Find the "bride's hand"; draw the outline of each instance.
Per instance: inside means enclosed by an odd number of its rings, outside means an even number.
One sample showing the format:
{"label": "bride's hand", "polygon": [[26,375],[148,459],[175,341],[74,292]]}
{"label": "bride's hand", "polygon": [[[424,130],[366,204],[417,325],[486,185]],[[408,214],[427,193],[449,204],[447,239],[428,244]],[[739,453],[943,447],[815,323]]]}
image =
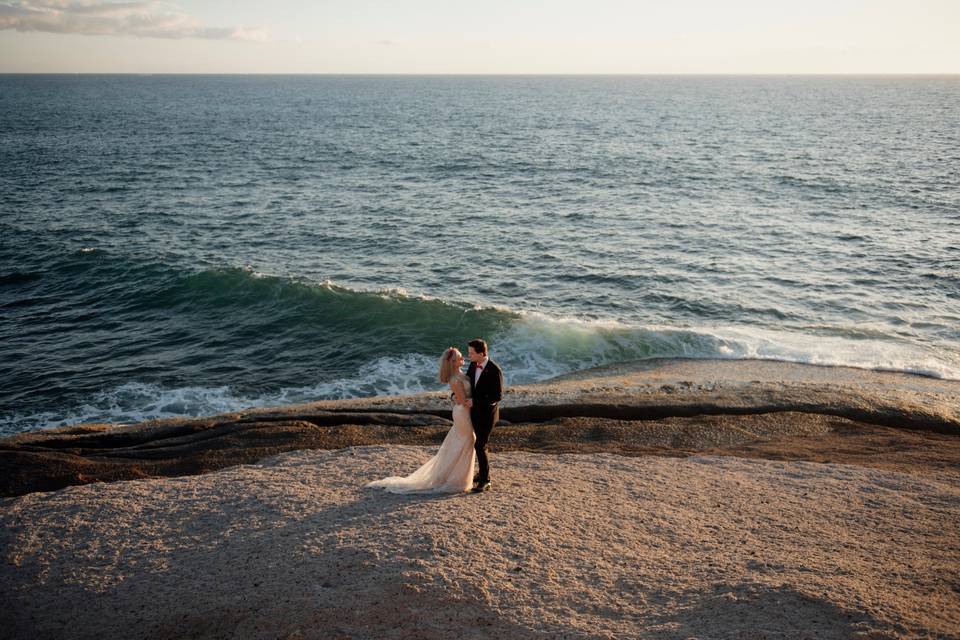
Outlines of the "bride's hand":
{"label": "bride's hand", "polygon": [[467,399],[464,406],[465,406],[469,409],[471,409],[473,405],[473,403],[472,399]]}

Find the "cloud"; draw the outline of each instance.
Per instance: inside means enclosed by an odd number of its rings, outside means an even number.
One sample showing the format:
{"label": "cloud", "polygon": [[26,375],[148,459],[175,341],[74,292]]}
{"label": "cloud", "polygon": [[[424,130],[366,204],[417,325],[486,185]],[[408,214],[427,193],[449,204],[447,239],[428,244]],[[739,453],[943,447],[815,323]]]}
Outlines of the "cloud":
{"label": "cloud", "polygon": [[126,2],[100,2],[93,0],[26,0],[16,2],[0,1],[0,30],[37,31],[53,33],[95,35],[121,35],[172,39],[195,38],[261,42],[267,40],[266,34],[259,29],[244,27],[213,27],[204,25],[197,19],[179,11],[176,6],[154,0]]}

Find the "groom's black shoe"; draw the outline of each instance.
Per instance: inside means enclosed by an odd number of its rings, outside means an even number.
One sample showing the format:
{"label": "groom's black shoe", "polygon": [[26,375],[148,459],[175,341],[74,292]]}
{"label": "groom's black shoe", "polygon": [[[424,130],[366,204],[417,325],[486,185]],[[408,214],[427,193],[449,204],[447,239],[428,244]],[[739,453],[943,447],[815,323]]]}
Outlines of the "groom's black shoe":
{"label": "groom's black shoe", "polygon": [[491,483],[488,481],[480,482],[471,489],[471,493],[480,493],[484,492],[489,491],[491,487]]}

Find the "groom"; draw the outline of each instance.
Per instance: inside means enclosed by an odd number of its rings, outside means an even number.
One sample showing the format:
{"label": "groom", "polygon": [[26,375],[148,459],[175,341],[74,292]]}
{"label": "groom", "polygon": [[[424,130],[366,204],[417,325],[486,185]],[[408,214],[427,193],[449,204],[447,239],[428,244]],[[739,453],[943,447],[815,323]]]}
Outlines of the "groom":
{"label": "groom", "polygon": [[503,375],[498,365],[487,357],[487,343],[480,338],[468,342],[468,358],[471,362],[467,374],[471,387],[472,404],[470,408],[470,415],[476,436],[475,447],[479,467],[478,482],[471,490],[474,494],[490,490],[489,469],[486,447],[492,429],[499,419],[499,403],[502,399]]}

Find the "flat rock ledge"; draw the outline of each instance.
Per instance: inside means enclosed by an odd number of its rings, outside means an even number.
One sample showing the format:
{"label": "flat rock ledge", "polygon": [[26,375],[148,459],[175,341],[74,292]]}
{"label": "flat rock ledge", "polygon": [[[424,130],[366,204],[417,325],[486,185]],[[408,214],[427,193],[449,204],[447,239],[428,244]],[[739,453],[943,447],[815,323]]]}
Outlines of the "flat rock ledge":
{"label": "flat rock ledge", "polygon": [[920,475],[855,465],[706,455],[629,457],[604,453],[546,455],[519,451],[499,452],[493,462],[494,490],[480,495],[398,496],[363,487],[369,480],[416,468],[432,454],[434,447],[373,445],[328,451],[294,451],[201,475],[87,485],[5,499],[0,514],[0,627],[9,638],[72,640],[110,638],[368,639],[453,638],[861,639],[956,638],[960,621],[960,487],[955,474],[933,471]]}
{"label": "flat rock ledge", "polygon": [[[960,382],[911,375],[765,361],[675,360],[642,361],[582,372],[544,383],[509,387],[491,443],[493,452],[522,450],[546,453],[616,453],[624,455],[688,456],[695,453],[855,463],[921,473],[928,469],[952,469],[960,458]],[[130,425],[90,424],[29,432],[0,440],[0,496],[13,496],[96,482],[197,474],[240,464],[248,464],[288,450],[331,449],[377,444],[438,445],[451,423],[447,394],[437,392],[407,396],[370,398],[251,409],[207,418],[162,420]]]}
{"label": "flat rock ledge", "polygon": [[449,427],[449,407],[442,393],[252,409],[208,418],[158,421],[134,425],[83,425],[24,433],[0,442],[0,627],[5,637],[68,640],[111,638],[368,639],[473,638],[838,639],[960,638],[960,382],[907,375],[769,362],[668,360],[619,365],[509,390],[492,442],[493,491],[482,494],[396,496],[363,487],[369,480],[410,472],[429,458]]}

